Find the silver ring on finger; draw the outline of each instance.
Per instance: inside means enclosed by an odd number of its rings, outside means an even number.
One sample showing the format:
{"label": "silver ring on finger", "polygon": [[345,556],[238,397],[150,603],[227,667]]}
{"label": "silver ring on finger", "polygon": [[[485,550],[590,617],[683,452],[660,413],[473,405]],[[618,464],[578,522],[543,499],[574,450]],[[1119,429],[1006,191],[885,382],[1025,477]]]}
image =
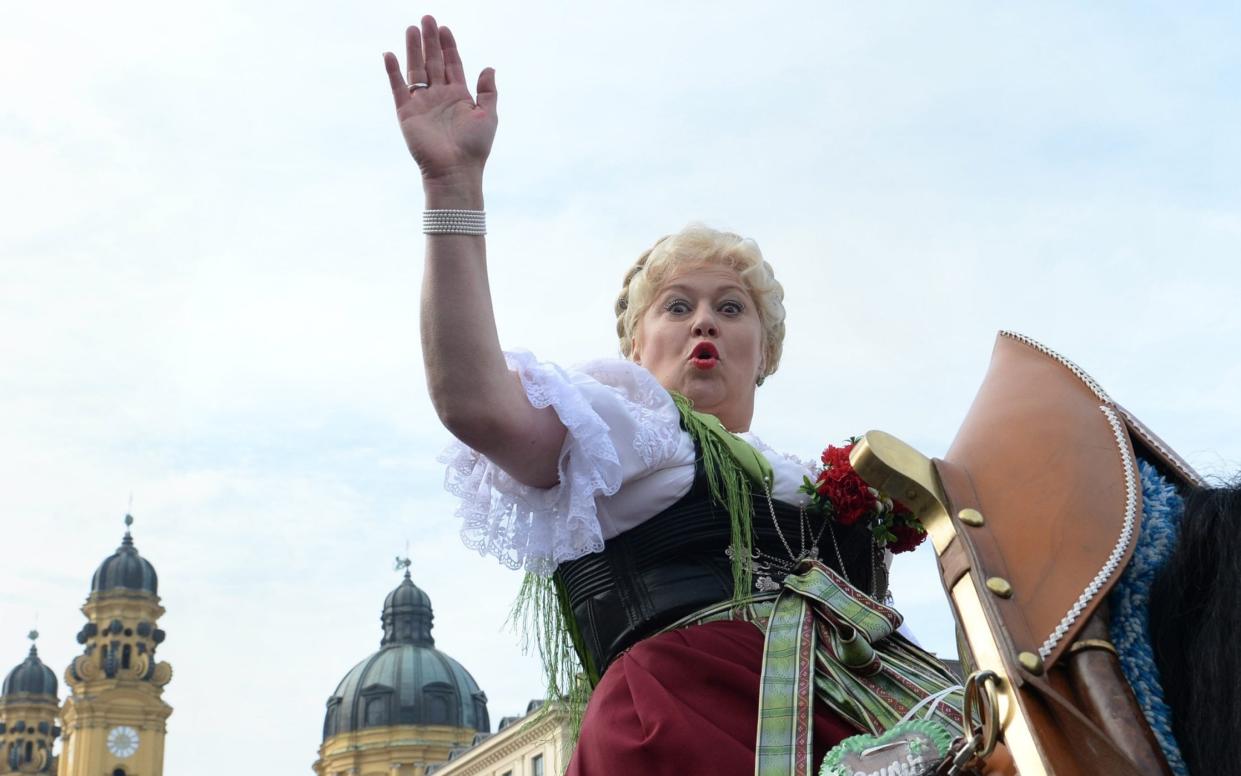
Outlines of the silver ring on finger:
{"label": "silver ring on finger", "polygon": [[409,91],[413,92],[421,88],[429,88],[430,84],[423,82],[416,82],[409,85]]}

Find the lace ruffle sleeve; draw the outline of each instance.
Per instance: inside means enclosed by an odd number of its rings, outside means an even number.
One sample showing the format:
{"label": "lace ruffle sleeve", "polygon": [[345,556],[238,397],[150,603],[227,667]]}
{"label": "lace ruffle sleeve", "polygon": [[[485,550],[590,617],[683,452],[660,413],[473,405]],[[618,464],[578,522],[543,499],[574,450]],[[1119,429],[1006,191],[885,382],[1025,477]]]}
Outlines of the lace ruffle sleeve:
{"label": "lace ruffle sleeve", "polygon": [[613,359],[591,362],[571,371],[546,363],[525,352],[506,352],[507,366],[518,374],[533,407],[552,407],[568,431],[558,462],[559,484],[543,490],[520,483],[481,454],[456,441],[438,459],[447,465],[445,488],[462,500],[456,514],[462,519],[461,536],[467,547],[496,557],[508,567],[548,575],[559,563],[601,550],[606,536],[611,534],[599,509],[599,499],[614,495],[627,480],[638,478],[668,463],[678,451],[681,434],[678,413],[670,397],[649,372],[627,361]]}

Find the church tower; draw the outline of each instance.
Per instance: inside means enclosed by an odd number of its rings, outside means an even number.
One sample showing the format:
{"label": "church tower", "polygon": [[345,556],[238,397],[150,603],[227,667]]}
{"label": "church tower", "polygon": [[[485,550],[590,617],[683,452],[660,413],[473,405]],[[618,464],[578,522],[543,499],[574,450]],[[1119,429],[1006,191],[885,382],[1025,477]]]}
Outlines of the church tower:
{"label": "church tower", "polygon": [[162,776],[166,721],[173,710],[162,698],[163,689],[173,674],[170,664],[156,661],[155,651],[166,635],[156,625],[163,612],[157,592],[157,577],[153,566],[137,552],[129,528],[134,519],[126,514],[126,531],[119,549],[99,565],[92,578],[91,591],[81,610],[88,620],[76,637],[85,649],[69,666],[64,675],[70,691],[61,713],[64,737],[58,776]]}
{"label": "church tower", "polygon": [[[48,776],[56,771],[56,759],[52,754],[53,744],[61,729],[55,724],[58,712],[57,683],[54,672],[39,660],[36,646],[32,644],[27,658],[6,676],[0,689],[0,775],[21,774],[44,774]],[[33,630],[30,635],[32,642],[39,636]]]}
{"label": "church tower", "polygon": [[490,729],[486,697],[468,671],[450,656],[436,649],[432,630],[433,613],[429,596],[412,582],[407,558],[398,564],[406,569],[402,582],[385,597],[381,618],[383,633],[379,650],[357,664],[348,672],[328,699],[319,758],[312,766],[316,776],[424,776],[429,766],[447,761],[453,750],[467,746]]}

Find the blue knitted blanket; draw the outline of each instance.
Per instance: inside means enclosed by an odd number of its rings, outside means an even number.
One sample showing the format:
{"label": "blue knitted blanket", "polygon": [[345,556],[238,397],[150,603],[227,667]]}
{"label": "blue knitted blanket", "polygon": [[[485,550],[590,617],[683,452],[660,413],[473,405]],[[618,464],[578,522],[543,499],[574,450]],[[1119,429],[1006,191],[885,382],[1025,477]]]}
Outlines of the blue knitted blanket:
{"label": "blue knitted blanket", "polygon": [[1128,565],[1110,594],[1111,615],[1110,636],[1117,649],[1122,670],[1133,689],[1140,706],[1162,749],[1175,776],[1190,776],[1171,728],[1171,711],[1165,700],[1154,658],[1149,629],[1149,601],[1152,584],[1178,543],[1184,504],[1174,485],[1170,483],[1149,463],[1139,459],[1143,506],[1138,543]]}

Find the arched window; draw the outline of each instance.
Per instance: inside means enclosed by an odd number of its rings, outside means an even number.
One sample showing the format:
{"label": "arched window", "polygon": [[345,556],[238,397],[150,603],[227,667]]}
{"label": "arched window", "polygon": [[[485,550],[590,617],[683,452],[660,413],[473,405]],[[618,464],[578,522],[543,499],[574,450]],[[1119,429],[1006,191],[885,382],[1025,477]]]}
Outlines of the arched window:
{"label": "arched window", "polygon": [[367,726],[380,726],[392,724],[391,709],[393,688],[379,683],[375,683],[367,686],[361,690],[362,702],[362,725]]}
{"label": "arched window", "polygon": [[458,711],[456,695],[451,686],[443,682],[433,682],[425,686],[423,692],[424,703],[426,704],[426,716],[425,721],[429,724],[458,725]]}
{"label": "arched window", "polygon": [[428,693],[427,698],[428,709],[427,718],[427,722],[431,724],[450,724],[449,700],[446,696],[439,694],[434,694]]}
{"label": "arched window", "polygon": [[365,711],[365,724],[369,726],[378,726],[388,724],[388,703],[389,699],[387,695],[380,695],[380,696],[368,698],[366,702]]}
{"label": "arched window", "polygon": [[132,649],[131,645],[127,644],[123,646],[121,663],[123,668],[126,669],[130,668],[131,662]]}
{"label": "arched window", "polygon": [[113,771],[111,776],[126,776],[126,771],[122,768],[117,768]]}
{"label": "arched window", "polygon": [[326,738],[336,733],[337,719],[342,698],[338,696],[334,696],[328,700],[328,707],[324,723],[323,738]]}
{"label": "arched window", "polygon": [[25,746],[25,761],[30,763],[33,759],[33,741],[26,741]]}
{"label": "arched window", "polygon": [[490,731],[490,725],[485,693],[478,692],[473,694],[472,698],[474,714],[474,720],[476,729],[486,731]]}

